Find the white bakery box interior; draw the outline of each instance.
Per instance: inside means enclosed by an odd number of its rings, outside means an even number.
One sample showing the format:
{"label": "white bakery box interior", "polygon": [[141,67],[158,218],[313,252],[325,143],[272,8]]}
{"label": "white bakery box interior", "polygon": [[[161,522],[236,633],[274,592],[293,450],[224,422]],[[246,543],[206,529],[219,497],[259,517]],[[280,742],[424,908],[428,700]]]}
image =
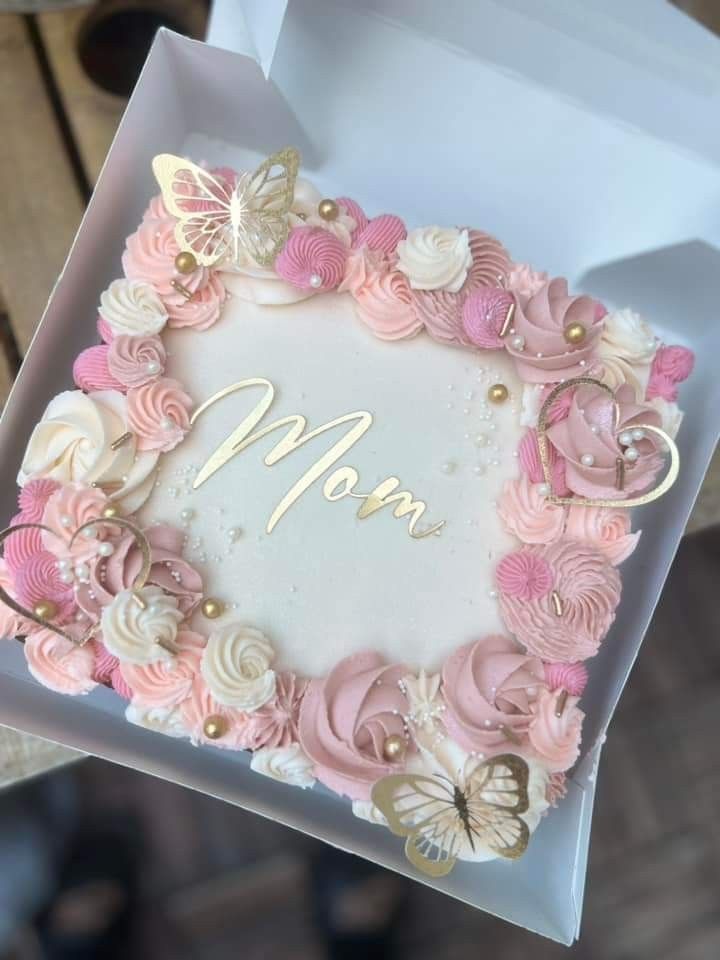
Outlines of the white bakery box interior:
{"label": "white bakery box interior", "polygon": [[[623,568],[623,601],[608,641],[594,661],[583,703],[586,714],[582,756],[569,781],[568,797],[541,823],[525,856],[516,862],[460,863],[448,877],[430,880],[409,867],[398,838],[352,815],[350,804],[318,785],[311,791],[293,790],[251,772],[249,755],[191,746],[126,723],[121,700],[103,687],[82,698],[54,696],[28,676],[20,643],[0,645],[0,723],[222,798],[417,879],[483,910],[569,945],[579,933],[595,784],[605,731],[638,650],[717,439],[720,384],[715,369],[720,342],[713,287],[720,270],[720,138],[705,117],[718,114],[717,78],[703,30],[661,1],[587,3],[588,17],[576,5],[510,0],[501,3],[297,0],[264,4],[218,0],[206,45],[161,30],[153,46],[70,254],[3,415],[0,436],[3,518],[15,513],[15,479],[27,438],[51,396],[69,387],[73,358],[94,341],[98,295],[117,275],[125,237],[134,230],[156,188],[151,168],[154,155],[167,152],[246,170],[277,149],[291,144],[302,154],[302,170],[327,196],[352,195],[371,211],[397,210],[410,225],[471,223],[501,238],[516,260],[531,261],[612,307],[629,304],[649,317],[661,338],[693,348],[697,366],[682,395],[687,427],[678,438],[682,466],[678,481],[662,500],[641,508],[634,523],[645,531],[639,547]],[[300,564],[308,560],[308,545],[298,548]]]}

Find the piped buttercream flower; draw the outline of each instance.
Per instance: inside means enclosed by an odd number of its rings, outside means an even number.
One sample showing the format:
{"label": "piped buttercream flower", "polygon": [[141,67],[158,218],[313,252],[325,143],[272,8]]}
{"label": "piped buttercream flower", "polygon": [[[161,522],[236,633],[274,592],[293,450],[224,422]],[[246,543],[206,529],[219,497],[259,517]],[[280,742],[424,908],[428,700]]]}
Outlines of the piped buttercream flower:
{"label": "piped buttercream flower", "polygon": [[567,510],[565,533],[567,538],[591,544],[606,556],[613,565],[617,566],[631,555],[638,543],[641,532],[631,533],[631,512],[621,507],[613,508],[590,506],[571,506]]}
{"label": "piped buttercream flower", "polygon": [[406,277],[398,271],[381,265],[378,269],[368,271],[364,283],[355,290],[354,297],[357,315],[372,331],[379,339],[394,340],[415,336],[422,328],[422,321],[414,308],[413,299]]}
{"label": "piped buttercream flower", "polygon": [[305,290],[327,290],[336,289],[342,281],[347,257],[347,248],[335,235],[319,227],[304,226],[291,229],[285,246],[275,261],[275,270],[279,276],[293,285]]}
{"label": "piped buttercream flower", "polygon": [[257,710],[274,697],[276,686],[276,674],[270,667],[275,654],[270,643],[261,631],[249,626],[231,623],[216,629],[210,636],[201,662],[201,672],[213,697],[221,704],[250,712]]}
{"label": "piped buttercream flower", "polygon": [[588,681],[588,671],[583,663],[567,663],[544,663],[545,682],[551,691],[563,690],[574,697],[580,697],[584,691]]}
{"label": "piped buttercream flower", "polygon": [[398,244],[407,237],[407,231],[404,223],[399,216],[388,214],[382,214],[369,221],[364,227],[355,234],[352,245],[357,248],[366,247],[371,250],[381,251],[388,256],[394,254]]}
{"label": "piped buttercream flower", "polygon": [[24,517],[24,522],[40,522],[46,504],[51,495],[56,492],[60,486],[56,481],[49,479],[29,480],[20,490],[18,496],[18,505]]}
{"label": "piped buttercream flower", "polygon": [[505,345],[505,341],[500,335],[506,325],[508,315],[515,302],[513,296],[506,290],[496,287],[478,287],[469,293],[465,299],[463,309],[463,327],[468,338],[473,345],[485,349],[502,349]]}
{"label": "piped buttercream flower", "polygon": [[534,483],[524,474],[517,478],[506,481],[497,504],[497,510],[506,530],[524,543],[549,543],[562,537],[565,526],[565,508],[552,502],[544,495],[541,484]]}
{"label": "piped buttercream flower", "polygon": [[109,370],[108,359],[109,346],[104,344],[84,349],[76,359],[73,366],[73,379],[78,388],[86,392],[101,390],[123,390],[123,384],[115,378]]}
{"label": "piped buttercream flower", "polygon": [[151,283],[144,280],[120,278],[113,281],[101,295],[98,315],[108,324],[114,335],[123,334],[134,336],[145,336],[159,333],[167,323],[167,312],[160,297]]}
{"label": "piped buttercream flower", "polygon": [[542,289],[550,281],[547,273],[543,271],[537,271],[528,264],[524,263],[513,263],[509,271],[507,281],[507,287],[518,299],[521,305],[526,304],[528,300]]}
{"label": "piped buttercream flower", "polygon": [[545,285],[522,306],[519,302],[513,318],[513,333],[506,340],[507,350],[514,360],[521,379],[529,383],[541,383],[554,382],[582,375],[589,361],[594,355],[602,329],[602,321],[596,320],[595,303],[589,296],[569,296],[566,279],[556,278]]}
{"label": "piped buttercream flower", "polygon": [[632,385],[639,400],[644,397],[657,347],[657,343],[650,326],[638,313],[628,308],[604,314],[602,333],[597,343],[597,356],[602,365],[602,380],[615,390],[625,382]]}
{"label": "piped buttercream flower", "polygon": [[95,656],[92,644],[80,646],[48,629],[40,627],[27,637],[24,646],[24,651],[29,671],[38,682],[55,692],[68,695],[86,694],[97,685],[93,677]]}
{"label": "piped buttercream flower", "polygon": [[146,664],[173,657],[178,627],[183,618],[175,598],[166,594],[157,586],[146,586],[139,590],[127,590],[117,594],[108,606],[103,608],[101,619],[103,642],[110,653],[116,656],[123,662]]}
{"label": "piped buttercream flower", "polygon": [[507,749],[511,751],[525,732],[531,719],[531,707],[545,683],[543,665],[539,658],[526,655],[511,639],[501,636],[488,636],[458,649],[443,664],[443,696],[447,707],[443,719],[450,736],[465,750],[497,753]]}
{"label": "piped buttercream flower", "polygon": [[694,364],[694,355],[692,351],[682,346],[660,346],[655,355],[646,387],[646,399],[653,400],[659,398],[669,403],[673,403],[678,398],[678,384],[684,381],[691,374]]}
{"label": "piped buttercream flower", "polygon": [[200,664],[206,641],[204,637],[189,630],[179,630],[174,642],[176,652],[172,658],[165,658],[149,663],[142,664],[127,662],[120,663],[121,674],[132,693],[133,703],[139,706],[169,708],[181,704],[191,693],[194,680],[200,671]]}
{"label": "piped buttercream flower", "polygon": [[286,747],[298,740],[298,721],[300,705],[307,686],[308,681],[300,678],[289,672],[277,674],[275,693],[273,697],[262,706],[247,716],[246,741],[250,749],[256,750],[262,747]]}
{"label": "piped buttercream flower", "polygon": [[164,377],[128,391],[128,425],[131,432],[136,436],[138,449],[166,452],[173,449],[181,442],[190,428],[190,414],[193,404],[192,398],[184,391],[181,384],[176,380]]}
{"label": "piped buttercream flower", "polygon": [[[26,526],[22,529],[18,529],[8,535],[3,544],[3,556],[9,571],[14,573],[32,556],[44,550],[42,530],[35,526]],[[42,518],[32,519],[22,511],[11,519],[9,526],[16,527],[31,523],[35,524],[40,522]]]}
{"label": "piped buttercream flower", "polygon": [[304,753],[300,745],[295,742],[275,747],[268,747],[257,750],[253,755],[251,762],[251,769],[256,772],[288,785],[299,787],[304,789],[314,787],[313,763]]}
{"label": "piped buttercream flower", "polygon": [[193,744],[211,745],[220,749],[241,750],[247,747],[245,735],[246,731],[247,715],[239,709],[222,704],[213,695],[202,675],[198,674],[194,679],[189,696],[184,699],[178,709],[184,726]]}
{"label": "piped buttercream flower", "polygon": [[[55,623],[67,623],[74,615],[77,609],[72,587],[63,581],[57,559],[54,554],[44,550],[33,554],[14,572],[14,585],[17,599],[21,605],[30,610],[43,601],[50,601],[56,608],[56,612],[50,619]],[[30,629],[37,630],[37,625],[29,622]]]}
{"label": "piped buttercream flower", "polygon": [[406,238],[397,245],[398,269],[407,277],[410,287],[415,290],[432,290],[443,289],[456,294],[464,284],[473,261],[469,242],[468,231],[452,227],[429,226],[415,229],[409,232]]}
{"label": "piped buttercream flower", "polygon": [[[181,292],[176,292],[163,298],[168,314],[168,328],[190,328],[200,331],[204,331],[216,323],[220,317],[227,294],[225,287],[217,272],[211,270],[205,283],[189,299]],[[184,287],[185,276],[183,275],[182,282]]]}
{"label": "piped buttercream flower", "polygon": [[[109,498],[98,489],[82,484],[68,484],[56,491],[48,500],[43,515],[42,524],[49,529],[42,531],[41,535],[44,548],[60,559],[70,560],[76,563],[89,560],[98,554],[104,541],[116,530],[100,518]],[[75,535],[79,528],[97,519],[98,524],[93,524]]]}
{"label": "piped buttercream flower", "polygon": [[153,474],[158,454],[153,451],[139,451],[135,438],[131,437],[114,449],[112,443],[128,432],[126,397],[114,391],[104,391],[88,394],[78,391],[65,391],[52,399],[30,437],[18,477],[20,486],[39,478],[51,479],[62,483],[113,484],[113,496],[129,513],[138,509],[150,493],[154,479]]}
{"label": "piped buttercream flower", "polygon": [[164,374],[166,361],[166,351],[159,336],[133,336],[121,334],[114,338],[108,346],[107,365],[112,376],[125,388],[139,387],[154,380]]}
{"label": "piped buttercream flower", "polygon": [[352,799],[369,800],[372,785],[384,775],[398,771],[398,761],[391,762],[384,756],[384,743],[389,736],[404,737],[403,718],[409,704],[398,685],[407,672],[407,668],[401,665],[387,665],[378,653],[367,652],[346,657],[337,664],[325,678],[310,681],[300,708],[299,741],[303,750],[313,762],[315,776],[329,788]]}
{"label": "piped buttercream flower", "polygon": [[[614,619],[620,596],[621,586],[619,574],[604,555],[591,546],[569,540],[560,540],[544,546],[526,546],[503,560],[499,566],[497,579],[503,618],[507,627],[530,653],[549,661],[573,662],[586,659],[596,654]],[[527,569],[541,571],[539,582],[526,574]]]}
{"label": "piped buttercream flower", "polygon": [[577,707],[577,696],[568,696],[561,710],[560,705],[561,690],[554,691],[542,690],[533,706],[533,718],[528,728],[530,742],[539,759],[550,772],[563,772],[570,768],[576,761],[579,755],[583,719],[585,714]]}
{"label": "piped buttercream flower", "polygon": [[[128,237],[122,259],[123,268],[127,279],[132,282],[138,281],[154,290],[166,312],[167,300],[177,304],[179,295],[172,282],[180,280],[185,289],[193,295],[206,286],[209,276],[209,269],[199,266],[192,273],[179,275],[175,266],[175,259],[180,251],[175,235],[176,219],[170,216],[159,218],[148,218],[141,223],[136,232]],[[132,327],[128,329],[119,329],[115,332],[140,334],[157,333],[161,327],[154,329]],[[108,319],[102,308],[101,316]]]}

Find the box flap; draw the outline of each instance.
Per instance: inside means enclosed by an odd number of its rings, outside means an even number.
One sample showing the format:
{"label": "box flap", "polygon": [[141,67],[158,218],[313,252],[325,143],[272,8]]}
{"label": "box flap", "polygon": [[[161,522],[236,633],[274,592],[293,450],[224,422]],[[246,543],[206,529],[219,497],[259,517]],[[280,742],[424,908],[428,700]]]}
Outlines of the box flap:
{"label": "box flap", "polygon": [[267,78],[270,70],[278,38],[287,6],[287,0],[215,0],[212,6],[207,32],[206,41],[213,46],[252,57],[258,62]]}

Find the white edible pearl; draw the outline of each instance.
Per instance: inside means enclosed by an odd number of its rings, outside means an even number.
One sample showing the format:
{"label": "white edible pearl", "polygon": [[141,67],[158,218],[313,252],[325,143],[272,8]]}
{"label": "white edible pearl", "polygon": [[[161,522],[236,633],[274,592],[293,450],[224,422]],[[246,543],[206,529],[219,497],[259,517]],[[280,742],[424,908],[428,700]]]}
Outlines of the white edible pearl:
{"label": "white edible pearl", "polygon": [[229,529],[227,535],[229,540],[233,543],[237,541],[241,537],[242,533],[242,529],[238,527],[234,527]]}
{"label": "white edible pearl", "polygon": [[72,570],[64,570],[60,572],[59,578],[63,583],[68,584],[73,583],[74,579],[74,574]]}
{"label": "white edible pearl", "polygon": [[489,439],[486,433],[480,433],[475,437],[475,442],[476,446],[481,447],[485,446],[489,443]]}
{"label": "white edible pearl", "polygon": [[596,424],[592,424],[590,428],[592,433],[596,435],[599,434],[600,430],[599,426]]}
{"label": "white edible pearl", "polygon": [[98,534],[98,529],[94,525],[85,528],[82,532],[82,536],[87,539],[93,539],[97,538]]}
{"label": "white edible pearl", "polygon": [[630,445],[624,452],[625,459],[631,462],[637,461],[640,455],[638,449]]}
{"label": "white edible pearl", "polygon": [[149,374],[154,376],[160,372],[160,364],[156,361],[149,361],[146,365],[146,372]]}
{"label": "white edible pearl", "polygon": [[165,417],[160,421],[160,425],[162,429],[168,431],[174,429],[176,425],[174,421],[169,417]]}
{"label": "white edible pearl", "polygon": [[441,471],[445,474],[452,474],[455,470],[456,466],[455,462],[447,461],[441,465]]}
{"label": "white edible pearl", "polygon": [[518,351],[523,351],[525,344],[525,338],[521,335],[516,335],[511,338],[510,343],[512,348]]}
{"label": "white edible pearl", "polygon": [[549,483],[540,483],[538,486],[538,493],[542,496],[547,496],[551,493],[551,489]]}
{"label": "white edible pearl", "polygon": [[632,442],[633,437],[631,431],[623,431],[619,436],[619,442],[624,446],[629,446]]}
{"label": "white edible pearl", "polygon": [[62,515],[60,518],[60,522],[61,526],[65,528],[69,528],[72,524],[72,518],[67,515]]}
{"label": "white edible pearl", "polygon": [[84,563],[80,563],[75,566],[75,574],[79,580],[87,580],[90,574],[90,570],[88,565]]}
{"label": "white edible pearl", "polygon": [[180,512],[180,517],[183,522],[188,522],[193,519],[195,515],[195,511],[191,508],[185,508]]}
{"label": "white edible pearl", "polygon": [[106,558],[110,556],[114,553],[114,547],[112,543],[105,541],[100,544],[98,548],[98,552],[101,556]]}
{"label": "white edible pearl", "polygon": [[316,274],[312,274],[309,279],[309,283],[311,287],[316,288],[316,289],[322,286],[322,277]]}
{"label": "white edible pearl", "polygon": [[474,474],[480,476],[485,474],[486,470],[485,466],[481,464],[477,464],[473,469]]}
{"label": "white edible pearl", "polygon": [[636,428],[632,430],[632,441],[638,441],[644,439],[645,435],[644,431],[642,429]]}
{"label": "white edible pearl", "polygon": [[595,459],[593,455],[589,453],[581,455],[581,464],[587,467],[590,467],[594,465]]}
{"label": "white edible pearl", "polygon": [[66,571],[72,569],[72,561],[68,558],[57,560],[56,565],[59,571]]}

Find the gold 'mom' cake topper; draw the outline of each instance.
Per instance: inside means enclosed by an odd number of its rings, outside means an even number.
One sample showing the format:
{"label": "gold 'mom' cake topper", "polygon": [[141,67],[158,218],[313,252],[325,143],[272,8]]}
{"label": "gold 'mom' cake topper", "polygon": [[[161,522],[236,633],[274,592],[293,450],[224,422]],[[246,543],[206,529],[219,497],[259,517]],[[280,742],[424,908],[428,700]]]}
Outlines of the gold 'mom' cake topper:
{"label": "gold 'mom' cake topper", "polygon": [[162,192],[163,202],[169,213],[176,218],[175,236],[181,252],[175,262],[180,273],[190,273],[198,266],[211,266],[227,260],[240,265],[249,257],[260,266],[270,266],[286,242],[289,230],[288,215],[293,202],[295,185],[300,161],[298,150],[288,147],[270,156],[254,172],[240,174],[234,183],[217,176],[187,160],[170,154],[159,154],[152,161],[153,171]]}

